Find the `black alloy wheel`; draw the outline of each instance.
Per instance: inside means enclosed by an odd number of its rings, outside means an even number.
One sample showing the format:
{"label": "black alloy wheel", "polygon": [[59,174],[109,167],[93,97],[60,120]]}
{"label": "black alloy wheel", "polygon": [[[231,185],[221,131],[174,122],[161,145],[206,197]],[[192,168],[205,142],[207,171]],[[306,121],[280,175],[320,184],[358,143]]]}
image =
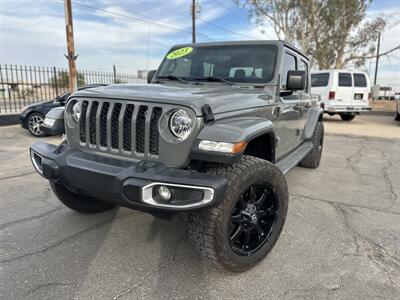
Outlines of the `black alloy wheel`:
{"label": "black alloy wheel", "polygon": [[274,224],[278,217],[279,210],[277,196],[274,190],[265,183],[255,183],[240,195],[240,199],[233,209],[229,226],[229,243],[233,252],[242,256],[250,256],[265,244],[265,242],[270,239],[271,234],[274,230]]}

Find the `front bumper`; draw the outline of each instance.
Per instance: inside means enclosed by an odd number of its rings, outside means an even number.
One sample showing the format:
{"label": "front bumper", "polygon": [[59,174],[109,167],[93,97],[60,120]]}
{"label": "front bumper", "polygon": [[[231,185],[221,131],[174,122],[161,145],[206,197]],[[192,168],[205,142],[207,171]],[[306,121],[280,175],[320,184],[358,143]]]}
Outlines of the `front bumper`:
{"label": "front bumper", "polygon": [[[42,142],[38,142],[30,147],[31,160],[37,172],[47,179],[65,186],[72,191],[88,195],[104,201],[131,208],[147,211],[162,211],[173,212],[194,210],[214,205],[225,196],[226,182],[225,178],[193,171],[169,168],[159,163],[146,161],[130,162],[86,153],[72,148],[66,144],[57,146]],[[158,187],[164,185],[171,190],[172,198],[168,201],[164,201],[157,195]]]}
{"label": "front bumper", "polygon": [[342,112],[353,113],[351,112],[356,113],[362,112],[371,111],[371,107],[367,106],[350,106],[342,105],[344,106],[336,105],[325,105],[325,112],[332,113],[340,113]]}
{"label": "front bumper", "polygon": [[22,112],[19,116],[20,123],[22,128],[27,129],[28,129],[28,124],[26,123],[28,123],[26,119],[26,113],[24,112]]}

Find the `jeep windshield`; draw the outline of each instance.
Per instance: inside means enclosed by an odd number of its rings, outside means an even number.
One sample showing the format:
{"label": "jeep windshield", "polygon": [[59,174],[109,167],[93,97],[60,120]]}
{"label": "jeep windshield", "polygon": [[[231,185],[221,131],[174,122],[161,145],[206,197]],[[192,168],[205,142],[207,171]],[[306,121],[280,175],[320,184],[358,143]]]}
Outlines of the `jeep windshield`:
{"label": "jeep windshield", "polygon": [[157,76],[157,80],[168,80],[196,82],[210,82],[224,84],[242,83],[249,84],[266,84],[271,81],[274,77],[278,52],[278,47],[274,45],[261,44],[259,45],[237,45],[201,46],[193,46],[174,48],[167,54],[160,66]]}

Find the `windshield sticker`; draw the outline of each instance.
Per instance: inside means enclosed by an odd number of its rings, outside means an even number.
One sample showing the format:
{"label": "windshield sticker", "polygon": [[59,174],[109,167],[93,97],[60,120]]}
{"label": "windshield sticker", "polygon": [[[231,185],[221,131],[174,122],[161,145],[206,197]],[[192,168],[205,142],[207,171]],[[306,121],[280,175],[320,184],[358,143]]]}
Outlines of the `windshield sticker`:
{"label": "windshield sticker", "polygon": [[170,60],[180,58],[189,54],[193,51],[193,48],[191,47],[183,47],[185,48],[180,48],[169,53],[166,57],[166,58]]}

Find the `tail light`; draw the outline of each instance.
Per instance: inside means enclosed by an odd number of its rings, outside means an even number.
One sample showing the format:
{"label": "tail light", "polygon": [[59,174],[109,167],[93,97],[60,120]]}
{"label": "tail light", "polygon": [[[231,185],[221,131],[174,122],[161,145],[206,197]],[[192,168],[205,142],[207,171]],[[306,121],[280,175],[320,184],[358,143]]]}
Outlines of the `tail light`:
{"label": "tail light", "polygon": [[329,94],[328,99],[331,100],[335,100],[335,91],[330,91]]}
{"label": "tail light", "polygon": [[370,100],[371,99],[372,101],[372,94],[371,91],[368,95],[368,100]]}

